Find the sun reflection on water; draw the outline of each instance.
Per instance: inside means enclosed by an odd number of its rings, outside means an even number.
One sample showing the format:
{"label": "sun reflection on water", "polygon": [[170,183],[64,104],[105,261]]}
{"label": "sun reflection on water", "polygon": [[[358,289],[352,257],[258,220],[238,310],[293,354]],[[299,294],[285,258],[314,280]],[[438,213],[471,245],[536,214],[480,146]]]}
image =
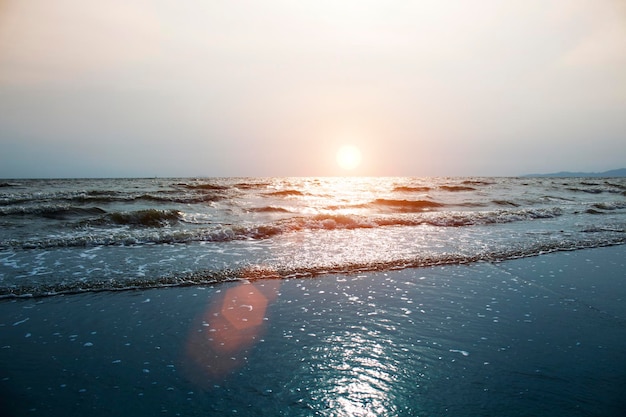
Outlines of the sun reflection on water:
{"label": "sun reflection on water", "polygon": [[306,207],[308,214],[325,214],[329,213],[346,215],[349,214],[361,214],[366,212],[366,205],[373,200],[392,192],[389,181],[381,178],[355,177],[335,177],[331,178],[324,178],[318,179],[314,182],[305,183],[303,188],[304,192],[302,197],[303,203],[306,203]]}
{"label": "sun reflection on water", "polygon": [[318,374],[318,383],[312,395],[312,399],[318,406],[331,411],[330,415],[339,417],[346,416],[370,416],[393,415],[396,408],[392,388],[397,370],[397,366],[390,361],[388,349],[379,334],[368,334],[366,338],[362,335],[348,332],[346,334],[329,337],[326,342],[330,348],[324,349],[324,353],[316,358],[320,361],[313,364],[314,372]]}

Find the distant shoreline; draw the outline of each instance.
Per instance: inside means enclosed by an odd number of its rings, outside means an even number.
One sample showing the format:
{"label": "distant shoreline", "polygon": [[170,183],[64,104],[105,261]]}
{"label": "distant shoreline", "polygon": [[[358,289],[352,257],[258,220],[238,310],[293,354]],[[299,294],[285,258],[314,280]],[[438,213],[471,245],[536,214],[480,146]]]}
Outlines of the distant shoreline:
{"label": "distant shoreline", "polygon": [[522,175],[522,177],[593,177],[597,178],[620,177],[626,177],[626,168],[617,169],[601,172],[575,172],[563,171],[555,173],[535,174],[530,174]]}

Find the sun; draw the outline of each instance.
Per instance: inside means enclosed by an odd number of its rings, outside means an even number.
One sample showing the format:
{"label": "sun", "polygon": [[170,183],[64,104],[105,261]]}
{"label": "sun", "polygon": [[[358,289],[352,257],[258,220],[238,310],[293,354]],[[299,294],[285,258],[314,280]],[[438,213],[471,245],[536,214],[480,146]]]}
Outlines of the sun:
{"label": "sun", "polygon": [[361,154],[360,150],[356,147],[352,145],[344,145],[337,151],[336,158],[338,164],[342,169],[346,170],[350,170],[354,169],[360,165],[361,159]]}

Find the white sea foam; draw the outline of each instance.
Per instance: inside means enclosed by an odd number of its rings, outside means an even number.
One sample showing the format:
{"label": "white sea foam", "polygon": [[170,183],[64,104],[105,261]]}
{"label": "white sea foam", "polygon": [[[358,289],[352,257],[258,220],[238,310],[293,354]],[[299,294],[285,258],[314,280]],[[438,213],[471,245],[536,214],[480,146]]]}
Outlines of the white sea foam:
{"label": "white sea foam", "polygon": [[619,179],[591,184],[583,179],[550,180],[522,178],[460,178],[246,179],[227,178],[223,179],[173,179],[147,180],[55,180],[53,192],[42,192],[53,184],[44,180],[23,181],[19,198],[12,195],[9,186],[0,190],[4,202],[0,214],[5,225],[0,242],[0,296],[57,294],[71,292],[213,282],[240,278],[254,266],[262,266],[251,279],[265,276],[304,277],[337,272],[357,273],[429,265],[497,261],[557,251],[625,243],[626,239],[626,205],[623,201],[626,180]]}
{"label": "white sea foam", "polygon": [[26,322],[31,319],[28,317],[24,319],[13,323],[12,326],[17,326]]}

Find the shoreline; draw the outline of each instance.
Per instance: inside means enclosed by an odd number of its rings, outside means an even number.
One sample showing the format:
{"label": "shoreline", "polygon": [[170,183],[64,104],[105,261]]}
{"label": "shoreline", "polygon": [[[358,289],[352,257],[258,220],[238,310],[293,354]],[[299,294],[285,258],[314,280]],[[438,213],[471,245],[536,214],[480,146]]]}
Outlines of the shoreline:
{"label": "shoreline", "polygon": [[81,294],[148,290],[152,289],[217,285],[228,282],[239,282],[275,279],[308,279],[340,274],[349,275],[367,274],[444,266],[465,265],[483,262],[498,263],[541,256],[554,253],[569,252],[626,245],[623,239],[619,238],[613,241],[603,242],[577,242],[577,246],[565,244],[558,247],[539,246],[523,253],[518,250],[498,254],[478,255],[451,255],[408,261],[404,260],[372,265],[351,265],[346,269],[323,268],[319,270],[279,271],[269,268],[244,268],[239,270],[217,271],[200,271],[171,276],[159,277],[151,281],[112,282],[108,281],[95,281],[87,286],[83,282],[66,284],[27,286],[17,288],[0,287],[0,302],[13,299],[34,299],[67,295],[77,295]]}
{"label": "shoreline", "polygon": [[35,415],[233,415],[374,415],[553,415],[558,414],[619,416],[625,407],[626,367],[622,364],[626,353],[626,246],[619,245],[540,255],[504,261],[319,276],[306,279],[277,279],[107,292],[94,292],[38,298],[15,298],[0,300],[0,406],[10,416]]}

